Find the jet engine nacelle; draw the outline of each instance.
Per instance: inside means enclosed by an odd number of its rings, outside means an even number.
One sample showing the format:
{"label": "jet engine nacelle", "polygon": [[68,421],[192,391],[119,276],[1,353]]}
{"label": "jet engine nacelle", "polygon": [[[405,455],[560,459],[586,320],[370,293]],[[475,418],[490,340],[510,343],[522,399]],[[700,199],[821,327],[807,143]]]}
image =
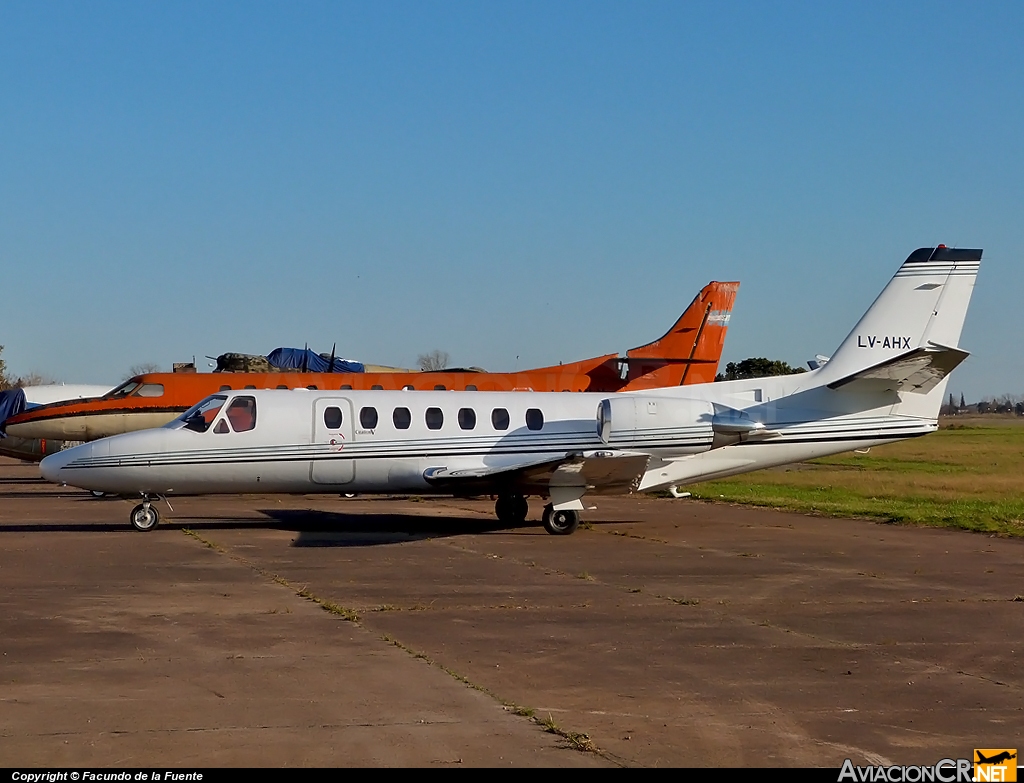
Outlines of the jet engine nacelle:
{"label": "jet engine nacelle", "polygon": [[711,403],[696,399],[624,395],[601,400],[597,413],[597,429],[599,437],[606,445],[627,450],[635,448],[642,449],[653,446],[667,449],[663,456],[671,456],[675,445],[680,453],[695,453],[710,449],[714,438],[712,423],[715,411]]}

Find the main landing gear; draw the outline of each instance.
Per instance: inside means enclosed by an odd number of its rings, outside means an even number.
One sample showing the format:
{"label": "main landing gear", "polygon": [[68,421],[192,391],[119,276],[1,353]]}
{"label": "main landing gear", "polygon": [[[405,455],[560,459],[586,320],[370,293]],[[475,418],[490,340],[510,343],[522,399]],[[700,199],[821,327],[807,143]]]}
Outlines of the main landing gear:
{"label": "main landing gear", "polygon": [[528,515],[529,507],[526,498],[522,495],[515,494],[513,495],[500,495],[497,500],[495,506],[495,512],[498,519],[502,524],[513,525],[518,525],[524,523]]}
{"label": "main landing gear", "polygon": [[[528,503],[524,495],[500,495],[495,504],[495,512],[498,519],[503,525],[520,525],[526,521],[529,511]],[[569,535],[577,529],[580,521],[579,512],[574,510],[555,510],[550,503],[545,506],[542,517],[543,526],[551,535]]]}
{"label": "main landing gear", "polygon": [[146,497],[142,503],[136,506],[132,511],[130,517],[130,522],[135,529],[145,532],[154,529],[159,522],[159,515],[156,508],[152,506],[152,502],[150,498]]}
{"label": "main landing gear", "polygon": [[555,510],[552,504],[549,503],[544,509],[542,518],[543,524],[548,533],[555,535],[567,535],[571,534],[578,528],[580,520],[579,512],[574,510]]}

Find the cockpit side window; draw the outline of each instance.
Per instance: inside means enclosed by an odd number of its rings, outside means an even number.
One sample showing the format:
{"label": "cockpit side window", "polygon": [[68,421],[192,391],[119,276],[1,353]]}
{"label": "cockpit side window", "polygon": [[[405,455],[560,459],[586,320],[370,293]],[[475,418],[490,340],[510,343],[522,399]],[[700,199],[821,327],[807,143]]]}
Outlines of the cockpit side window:
{"label": "cockpit side window", "polygon": [[226,416],[235,432],[243,432],[253,430],[256,424],[256,399],[251,396],[239,396],[234,398],[227,409]]}
{"label": "cockpit side window", "polygon": [[195,405],[184,413],[179,419],[184,422],[185,428],[198,432],[206,432],[214,421],[227,399],[225,395],[211,395]]}

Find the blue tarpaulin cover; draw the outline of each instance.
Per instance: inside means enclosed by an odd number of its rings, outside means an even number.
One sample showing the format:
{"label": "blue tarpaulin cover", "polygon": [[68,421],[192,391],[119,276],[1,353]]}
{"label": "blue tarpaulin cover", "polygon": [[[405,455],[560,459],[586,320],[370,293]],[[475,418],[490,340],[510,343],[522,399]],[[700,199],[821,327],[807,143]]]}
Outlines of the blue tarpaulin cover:
{"label": "blue tarpaulin cover", "polygon": [[26,409],[26,398],[23,390],[19,388],[0,392],[0,437],[6,437],[4,430],[4,423],[7,418],[14,416]]}
{"label": "blue tarpaulin cover", "polygon": [[337,372],[360,373],[365,372],[365,366],[361,363],[338,358],[334,358],[332,370],[329,355],[325,357],[309,349],[283,348],[274,349],[266,358],[272,366],[284,369],[302,370],[304,367],[307,372]]}

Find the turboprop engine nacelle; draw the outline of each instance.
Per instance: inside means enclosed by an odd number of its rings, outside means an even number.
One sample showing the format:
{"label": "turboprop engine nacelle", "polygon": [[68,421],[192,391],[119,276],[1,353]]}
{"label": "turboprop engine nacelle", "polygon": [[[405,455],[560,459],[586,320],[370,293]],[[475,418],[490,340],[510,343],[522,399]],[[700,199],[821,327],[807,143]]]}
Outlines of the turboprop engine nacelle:
{"label": "turboprop engine nacelle", "polygon": [[597,432],[604,444],[626,450],[657,447],[660,456],[673,456],[674,452],[690,454],[711,449],[714,438],[713,421],[715,411],[711,403],[696,399],[627,395],[601,400],[597,412]]}

